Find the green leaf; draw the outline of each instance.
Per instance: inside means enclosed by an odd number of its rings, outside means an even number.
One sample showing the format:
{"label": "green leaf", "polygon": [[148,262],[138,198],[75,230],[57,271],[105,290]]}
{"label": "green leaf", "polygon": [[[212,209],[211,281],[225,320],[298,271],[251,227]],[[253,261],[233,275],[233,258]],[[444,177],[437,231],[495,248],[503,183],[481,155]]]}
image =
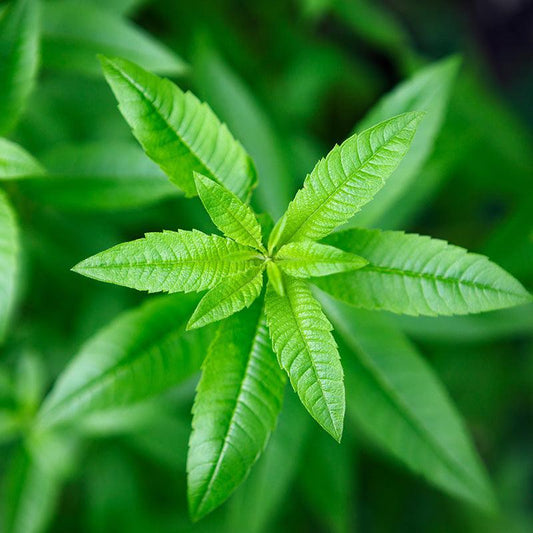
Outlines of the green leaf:
{"label": "green leaf", "polygon": [[221,320],[251,305],[260,295],[263,285],[263,266],[259,266],[228,278],[222,281],[215,287],[208,292],[201,300],[188,323],[187,329],[199,328],[204,326],[209,323]]}
{"label": "green leaf", "polygon": [[338,299],[359,307],[370,309],[380,309],[414,315],[422,314],[431,316],[475,313],[513,306],[531,301],[531,296],[516,279],[485,257],[448,244],[442,240],[402,232],[358,229],[354,229],[333,234],[325,240],[328,244],[362,256],[369,261],[368,265],[357,271],[339,274],[316,280],[318,286]]}
{"label": "green leaf", "polygon": [[436,342],[448,344],[476,343],[500,341],[518,336],[528,335],[533,329],[533,305],[529,303],[528,307],[517,307],[489,312],[477,315],[442,317],[416,317],[404,315],[397,315],[392,318],[403,331],[411,337],[417,340]]}
{"label": "green leaf", "polygon": [[190,231],[180,230],[176,232],[147,233],[145,238],[120,244],[84,260],[73,268],[74,271],[97,280],[151,292],[182,292],[201,291],[212,288],[229,276],[242,273],[258,265],[257,252],[225,238],[215,235],[207,235],[196,230]]}
{"label": "green leaf", "polygon": [[280,411],[285,382],[285,378],[272,351],[262,308],[262,303],[258,302],[248,310],[235,316],[221,324],[205,359],[193,409],[193,430],[191,434],[187,467],[188,481],[189,508],[193,520],[198,520],[225,501],[245,478],[264,448]]}
{"label": "green leaf", "polygon": [[39,426],[48,426],[69,421],[94,412],[131,404],[154,396],[182,382],[198,371],[207,347],[207,335],[200,336],[195,332],[185,333],[186,322],[198,298],[187,295],[161,297],[151,300],[137,309],[124,313],[87,341],[61,376],[45,401],[38,416]]}
{"label": "green leaf", "polygon": [[0,138],[0,180],[8,180],[43,174],[44,170],[37,160],[19,145],[6,139]]}
{"label": "green leaf", "polygon": [[147,155],[154,160],[177,186],[184,190],[188,197],[197,194],[192,173],[196,171],[222,184],[242,199],[246,198],[256,179],[253,163],[240,144],[232,136],[225,125],[221,124],[207,104],[201,102],[190,92],[185,93],[168,80],[159,78],[127,60],[101,57],[102,67],[107,80],[119,103],[119,108]]}
{"label": "green leaf", "polygon": [[46,530],[48,525],[52,518],[59,495],[60,481],[56,473],[41,461],[37,460],[30,452],[23,448],[14,455],[6,475],[3,489],[4,503],[2,517],[2,532],[7,533],[41,533]]}
{"label": "green leaf", "polygon": [[319,162],[305,180],[303,188],[299,191],[283,216],[278,222],[271,235],[269,246],[270,251],[290,241],[317,240],[326,236],[338,226],[346,222],[360,209],[373,198],[406,154],[418,124],[422,117],[423,113],[406,113],[397,117],[392,118],[349,138],[339,146],[335,146],[329,154]]}
{"label": "green leaf", "polygon": [[134,208],[149,205],[167,197],[178,197],[180,193],[155,164],[145,156],[139,146],[126,142],[106,142],[79,145],[66,145],[57,147],[42,156],[42,160],[50,174],[39,178],[26,179],[20,186],[22,193],[33,198],[42,205],[49,205],[63,210],[86,211],[102,211]]}
{"label": "green leaf", "polygon": [[15,213],[3,191],[0,190],[0,301],[0,342],[4,339],[10,317],[12,313],[15,300],[18,269],[19,247],[19,231]]}
{"label": "green leaf", "polygon": [[309,241],[303,241],[286,244],[282,247],[276,255],[276,263],[285,273],[291,276],[299,278],[319,277],[341,272],[345,272],[354,270],[364,267],[368,262],[364,258],[350,253],[344,252],[335,247]]}
{"label": "green leaf", "polygon": [[[91,0],[91,3],[101,6],[105,7],[109,11],[120,14],[124,15],[128,15],[137,11],[144,5],[148,3],[148,0]],[[80,3],[85,3],[87,0],[74,0]]]}
{"label": "green leaf", "polygon": [[281,296],[269,285],[267,291],[265,309],[273,346],[282,367],[288,374],[292,385],[303,404],[316,421],[339,442],[341,440],[345,407],[345,398],[342,369],[336,344],[331,333],[332,326],[323,313],[319,303],[314,298],[306,282],[298,279],[284,277],[285,296]]}
{"label": "green leaf", "polygon": [[285,296],[285,291],[282,273],[277,264],[269,260],[266,267],[269,281],[272,286],[276,292],[280,296]]}
{"label": "green leaf", "polygon": [[369,0],[335,0],[332,5],[333,9],[342,20],[358,37],[371,45],[372,49],[378,49],[401,59],[406,55],[411,55],[410,36],[391,11],[387,9],[380,3],[373,2]]}
{"label": "green leaf", "polygon": [[224,235],[243,245],[252,247],[265,252],[262,242],[262,234],[261,227],[252,209],[227,189],[214,181],[200,174],[195,172],[194,176],[197,192],[204,206],[213,222]]}
{"label": "green leaf", "polygon": [[419,176],[422,167],[429,157],[442,124],[453,84],[456,77],[460,62],[457,57],[452,57],[427,66],[406,81],[397,86],[393,91],[385,96],[365,117],[356,128],[360,131],[389,117],[410,111],[425,111],[426,115],[417,130],[407,154],[389,178],[386,187],[379,191],[370,205],[363,211],[355,215],[350,224],[356,226],[370,226],[378,223],[384,215],[393,208],[394,204],[400,202],[402,196],[409,194],[414,182]]}
{"label": "green leaf", "polygon": [[254,93],[238,75],[208,43],[199,41],[193,60],[193,76],[198,85],[199,93],[209,104],[221,119],[225,122],[253,159],[260,179],[254,196],[261,208],[277,218],[283,213],[293,194],[293,178],[291,174],[281,135],[272,120],[271,114],[259,102]]}
{"label": "green leaf", "polygon": [[290,496],[291,488],[297,476],[297,470],[303,458],[302,452],[311,428],[310,419],[297,397],[292,391],[288,390],[285,396],[276,427],[269,441],[268,446],[246,480],[229,501],[227,507],[227,533],[246,531],[246,533],[262,533],[273,530],[267,528],[282,511],[285,503]]}
{"label": "green leaf", "polygon": [[37,0],[14,0],[0,15],[0,95],[0,135],[4,134],[14,127],[24,108],[28,97],[34,86],[37,72],[39,37],[39,6]]}
{"label": "green leaf", "polygon": [[96,56],[97,54],[118,55],[135,62],[158,73],[168,75],[182,75],[188,71],[188,65],[171,50],[136,25],[105,8],[86,1],[82,2],[70,0],[57,0],[43,3],[43,39],[42,46],[43,66],[51,68],[72,71],[91,76],[102,76]]}
{"label": "green leaf", "polygon": [[412,470],[446,491],[487,509],[494,508],[494,497],[485,472],[466,432],[460,417],[443,387],[431,369],[403,334],[381,315],[353,309],[324,297],[322,300],[338,332],[351,352],[343,358],[346,371],[347,395],[347,415],[381,448]]}

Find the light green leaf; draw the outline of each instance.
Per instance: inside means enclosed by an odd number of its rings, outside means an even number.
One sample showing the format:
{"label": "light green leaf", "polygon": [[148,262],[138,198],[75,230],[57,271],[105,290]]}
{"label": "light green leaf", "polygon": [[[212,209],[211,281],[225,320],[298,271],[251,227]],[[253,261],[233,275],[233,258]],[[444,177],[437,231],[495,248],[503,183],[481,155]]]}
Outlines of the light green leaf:
{"label": "light green leaf", "polygon": [[81,211],[103,211],[134,208],[152,204],[164,198],[180,196],[180,192],[151,160],[145,156],[140,147],[127,142],[100,142],[81,145],[67,145],[56,147],[41,157],[50,174],[39,178],[27,179],[19,185],[22,193],[31,197],[41,204],[53,206],[59,209]]}
{"label": "light green leaf", "polygon": [[188,480],[189,509],[193,520],[197,520],[222,503],[244,479],[264,448],[280,411],[285,381],[284,376],[272,351],[261,305],[259,302],[248,310],[233,317],[221,324],[202,367],[203,371],[193,409],[193,430],[191,435],[187,468]]}
{"label": "light green leaf", "polygon": [[339,146],[335,146],[327,156],[319,161],[311,173],[307,176],[302,189],[298,192],[285,213],[276,225],[270,237],[269,246],[270,250],[292,241],[317,240],[326,236],[338,226],[345,223],[360,209],[373,198],[406,154],[418,124],[423,116],[423,113],[407,113],[392,118],[349,138]]}
{"label": "light green leaf", "polygon": [[212,180],[200,174],[195,172],[194,176],[197,192],[214,225],[228,237],[243,245],[253,247],[261,251],[265,251],[262,241],[261,227],[252,209],[226,188]]}
{"label": "light green leaf", "polygon": [[341,440],[345,407],[345,398],[342,369],[336,344],[331,333],[332,327],[305,281],[284,277],[285,296],[281,296],[268,284],[265,309],[273,346],[282,367],[288,374],[292,385],[303,404],[316,421],[339,442]]}
{"label": "light green leaf", "polygon": [[266,267],[267,269],[268,279],[270,283],[276,292],[280,296],[284,296],[285,292],[283,278],[281,271],[276,263],[269,261]]}
{"label": "light green leaf", "polygon": [[38,416],[40,427],[63,423],[94,412],[131,404],[154,396],[182,382],[198,371],[207,347],[207,334],[199,335],[195,332],[184,333],[186,322],[197,301],[196,297],[181,295],[161,297],[151,300],[137,309],[123,314],[87,341],[61,376],[45,401]]}
{"label": "light green leaf", "polygon": [[450,95],[458,70],[460,60],[456,57],[452,57],[427,66],[399,85],[373,108],[358,125],[357,130],[361,131],[389,117],[410,111],[425,111],[426,115],[417,130],[407,154],[389,178],[386,187],[379,191],[371,204],[350,221],[350,226],[370,226],[378,223],[404,195],[409,194],[414,182],[419,176],[420,170],[431,154],[435,141],[442,124]]}
{"label": "light green leaf", "polygon": [[39,31],[39,3],[35,0],[14,0],[0,14],[0,136],[12,129],[18,120],[23,110],[29,95],[35,83],[38,61]]}
{"label": "light green leaf", "polygon": [[353,309],[333,301],[325,296],[321,298],[338,332],[352,353],[347,354],[343,359],[346,371],[347,395],[347,415],[376,443],[385,451],[430,482],[450,493],[487,509],[494,508],[494,497],[486,474],[466,432],[460,417],[440,382],[406,337],[381,315]]}
{"label": "light green leaf", "polygon": [[4,339],[10,317],[12,313],[15,300],[18,269],[19,245],[19,231],[15,213],[3,191],[0,190],[0,297],[0,342]]}
{"label": "light green leaf", "polygon": [[422,314],[431,316],[475,313],[513,306],[531,301],[531,296],[516,279],[485,257],[448,244],[444,241],[418,235],[392,231],[354,229],[333,234],[326,239],[326,243],[352,253],[359,254],[369,261],[368,265],[357,271],[339,274],[316,280],[318,286],[338,299],[359,307],[370,309],[380,309],[414,315]]}
{"label": "light green leaf", "polygon": [[345,252],[334,247],[310,241],[303,241],[286,244],[282,247],[276,255],[276,262],[281,269],[288,275],[299,278],[304,278],[325,276],[336,273],[351,271],[361,268],[368,263],[364,258],[350,253]]}
{"label": "light green leaf", "polygon": [[199,93],[209,104],[221,119],[225,122],[253,159],[260,179],[254,196],[261,208],[277,218],[282,214],[291,199],[293,192],[293,178],[291,174],[281,135],[272,120],[271,113],[264,109],[254,93],[238,75],[211,46],[204,42],[198,42],[193,61],[193,76],[198,85]]}
{"label": "light green leaf", "polygon": [[88,1],[56,0],[43,3],[43,32],[42,52],[43,66],[63,70],[68,70],[92,76],[100,76],[101,72],[96,54],[119,55],[155,72],[167,75],[182,75],[188,71],[188,65],[171,50],[136,25],[105,8]]}
{"label": "light green leaf", "polygon": [[212,288],[229,276],[241,273],[258,265],[257,252],[225,238],[215,235],[207,235],[196,230],[190,231],[180,230],[176,232],[148,233],[144,238],[120,244],[84,260],[73,268],[74,271],[97,280],[151,292],[182,292],[201,291]]}
{"label": "light green leaf", "polygon": [[168,80],[162,79],[123,59],[111,59],[103,57],[101,61],[104,73],[119,103],[119,109],[132,128],[134,134],[143,147],[148,156],[154,160],[177,186],[184,190],[188,197],[197,194],[192,173],[196,171],[222,184],[243,200],[247,197],[256,180],[253,163],[240,144],[232,136],[225,125],[221,124],[207,104],[201,102],[190,92],[185,93]]}
{"label": "light green leaf", "polygon": [[37,160],[19,145],[6,139],[0,138],[0,180],[9,180],[29,176],[33,176],[43,174],[44,170]]}
{"label": "light green leaf", "polygon": [[259,266],[228,278],[222,281],[215,287],[210,290],[201,300],[188,323],[187,329],[193,329],[202,327],[209,323],[221,320],[251,305],[260,295],[263,285],[263,266]]}

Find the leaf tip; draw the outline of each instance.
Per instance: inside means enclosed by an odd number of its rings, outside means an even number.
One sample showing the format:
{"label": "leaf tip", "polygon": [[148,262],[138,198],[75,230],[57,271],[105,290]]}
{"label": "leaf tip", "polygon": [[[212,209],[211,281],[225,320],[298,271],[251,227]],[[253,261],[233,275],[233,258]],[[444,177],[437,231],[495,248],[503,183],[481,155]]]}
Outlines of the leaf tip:
{"label": "leaf tip", "polygon": [[333,424],[332,428],[328,429],[327,430],[330,435],[340,444],[342,440],[343,432],[343,418],[338,419],[340,420],[334,421],[333,420]]}
{"label": "leaf tip", "polygon": [[84,275],[84,265],[85,261],[81,261],[75,265],[70,269],[72,273],[73,272],[74,272],[78,274]]}
{"label": "leaf tip", "polygon": [[201,497],[194,497],[189,491],[188,500],[188,509],[190,518],[193,523],[197,523],[203,518],[215,509],[217,505],[210,504],[208,500],[206,500],[205,494]]}
{"label": "leaf tip", "polygon": [[214,181],[208,177],[201,173],[196,171],[193,171],[193,177],[196,185],[200,184],[206,186],[208,186],[215,182]]}
{"label": "leaf tip", "polygon": [[186,326],[186,331],[190,331],[191,330],[196,329],[200,326],[194,314],[193,315],[189,320]]}
{"label": "leaf tip", "polygon": [[96,56],[101,66],[104,71],[110,66],[111,66],[113,62],[111,58],[103,54],[99,53]]}
{"label": "leaf tip", "polygon": [[192,523],[196,523],[200,521],[206,514],[209,514],[206,512],[202,512],[198,506],[194,506],[193,508],[190,503],[189,508],[189,516]]}
{"label": "leaf tip", "polygon": [[406,114],[409,116],[409,123],[413,123],[415,127],[418,126],[418,125],[427,114],[427,111],[414,111]]}

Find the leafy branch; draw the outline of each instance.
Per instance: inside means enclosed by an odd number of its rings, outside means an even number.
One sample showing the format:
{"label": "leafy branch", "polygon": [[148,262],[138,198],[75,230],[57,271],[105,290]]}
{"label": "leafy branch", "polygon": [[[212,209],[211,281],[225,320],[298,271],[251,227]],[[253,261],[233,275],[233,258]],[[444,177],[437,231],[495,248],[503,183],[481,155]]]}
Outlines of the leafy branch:
{"label": "leafy branch", "polygon": [[[314,295],[312,284],[349,304],[371,310],[384,309],[398,313],[433,316],[472,313],[508,307],[532,300],[517,280],[489,260],[439,240],[397,232],[357,229],[335,232],[374,198],[405,158],[425,113],[409,111],[382,120],[336,146],[317,164],[271,231],[248,203],[257,179],[255,166],[243,148],[205,103],[201,103],[194,95],[128,61],[102,57],[101,62],[107,80],[119,103],[119,108],[145,152],[187,196],[198,195],[209,217],[224,236],[181,230],[146,234],[144,238],[118,245],[82,261],[73,270],[93,279],[150,292],[185,293],[208,291],[200,300],[190,295],[151,304],[110,327],[82,351],[43,406],[39,419],[46,426],[66,421],[72,414],[132,403],[157,393],[188,377],[201,361],[197,351],[187,352],[183,343],[200,328],[219,322],[203,363],[195,402],[188,460],[189,505],[192,518],[197,520],[217,507],[239,486],[263,450],[280,411],[286,375],[308,413],[337,441],[342,439],[345,410],[344,370],[329,315],[339,319],[336,303],[328,303],[326,314]],[[339,332],[359,353],[381,353],[389,348],[375,347],[362,336],[361,347],[343,317]],[[119,349],[98,362],[91,375],[82,373],[88,360],[117,335]],[[419,412],[402,412],[403,406],[382,407],[388,417],[405,416],[422,423]],[[462,470],[439,448],[435,461],[448,461],[459,478]],[[456,432],[454,414],[447,412],[445,398],[435,407],[445,413]],[[487,490],[477,471],[465,483]],[[408,354],[405,360],[420,372],[424,383],[432,381]],[[453,62],[444,69],[447,77],[457,68]],[[379,380],[378,370],[373,371],[372,380]]]}

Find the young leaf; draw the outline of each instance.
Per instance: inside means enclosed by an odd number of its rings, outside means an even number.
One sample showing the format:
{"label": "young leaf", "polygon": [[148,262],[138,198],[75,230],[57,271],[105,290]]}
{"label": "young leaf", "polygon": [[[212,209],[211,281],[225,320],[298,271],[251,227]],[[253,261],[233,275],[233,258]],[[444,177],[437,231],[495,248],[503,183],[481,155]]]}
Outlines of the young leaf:
{"label": "young leaf", "polygon": [[39,2],[35,0],[13,0],[0,15],[0,135],[4,134],[12,129],[16,123],[24,108],[27,99],[34,85],[37,71],[39,34]]}
{"label": "young leaf", "polygon": [[284,281],[283,280],[282,274],[277,264],[269,260],[266,267],[267,269],[268,279],[270,283],[276,292],[280,297],[285,295]]}
{"label": "young leaf", "polygon": [[407,113],[392,118],[349,138],[339,146],[335,146],[327,156],[319,161],[298,192],[283,216],[278,222],[271,235],[269,246],[270,250],[292,241],[317,240],[326,236],[338,226],[346,222],[367,203],[373,198],[406,154],[417,127],[423,115],[419,113]]}
{"label": "young leaf", "polygon": [[61,376],[42,406],[38,419],[39,424],[43,427],[65,422],[94,412],[126,405],[150,398],[187,379],[197,371],[205,354],[207,335],[200,336],[194,332],[185,333],[185,324],[198,298],[188,295],[160,297],[150,301],[139,308],[122,314],[108,326],[89,339]]}
{"label": "young leaf", "polygon": [[6,139],[0,138],[0,180],[9,180],[18,178],[43,174],[44,170],[37,160],[24,149],[20,146]]}
{"label": "young leaf", "polygon": [[15,214],[9,203],[6,195],[0,189],[0,301],[0,343],[4,338],[6,333],[8,322],[12,313],[15,297],[15,292],[18,270],[19,238],[18,227]]}
{"label": "young leaf", "polygon": [[154,160],[177,186],[184,190],[188,197],[197,194],[192,173],[196,171],[222,184],[243,200],[257,180],[253,163],[240,144],[232,136],[226,127],[222,125],[206,103],[202,103],[190,92],[185,93],[168,80],[159,78],[127,60],[101,57],[101,61],[105,76],[119,103],[119,108],[147,155]]}
{"label": "young leaf", "polygon": [[245,246],[250,246],[263,251],[261,227],[252,209],[227,189],[214,181],[200,174],[195,172],[194,176],[197,192],[214,225],[228,237]]}
{"label": "young leaf", "polygon": [[427,66],[385,96],[365,117],[357,127],[359,132],[380,121],[395,115],[413,110],[426,112],[426,115],[417,130],[409,151],[387,181],[387,186],[378,192],[371,204],[350,221],[350,225],[359,226],[374,226],[403,196],[409,192],[422,167],[431,154],[434,143],[443,121],[449,97],[458,71],[459,61],[458,57],[452,57]]}
{"label": "young leaf", "polygon": [[448,244],[444,241],[402,232],[358,229],[353,229],[331,235],[325,242],[351,253],[359,254],[369,261],[368,265],[357,271],[339,274],[316,280],[318,286],[338,299],[359,307],[370,309],[382,309],[394,312],[415,315],[447,315],[475,313],[513,306],[531,301],[531,296],[516,279],[485,257]]}
{"label": "young leaf", "polygon": [[203,371],[193,409],[193,430],[191,435],[187,465],[188,479],[189,508],[193,520],[198,520],[223,502],[244,479],[264,448],[280,411],[285,381],[284,376],[272,351],[261,306],[258,302],[248,310],[233,317],[221,324],[202,367]]}
{"label": "young leaf", "polygon": [[352,352],[344,357],[348,395],[347,400],[347,413],[367,435],[384,450],[432,483],[453,494],[487,509],[494,508],[494,497],[486,474],[466,432],[460,417],[443,387],[430,368],[404,335],[381,315],[353,309],[324,297],[322,300],[339,334]]}
{"label": "young leaf", "polygon": [[138,27],[120,16],[111,12],[108,6],[100,7],[91,2],[82,2],[70,0],[56,0],[43,3],[43,32],[42,53],[44,66],[64,70],[69,70],[92,76],[101,76],[96,54],[101,53],[109,55],[119,55],[155,72],[168,75],[183,75],[188,69],[186,63],[171,50]]}
{"label": "young leaf", "polygon": [[212,288],[229,276],[242,273],[258,265],[257,252],[228,239],[215,235],[207,235],[196,230],[190,231],[180,230],[176,232],[148,233],[144,238],[121,244],[88,258],[74,267],[74,271],[97,280],[151,292],[182,292],[201,291]]}
{"label": "young leaf", "polygon": [[338,441],[341,440],[345,407],[345,398],[342,369],[336,344],[331,333],[332,327],[311,292],[305,281],[297,279],[284,277],[285,295],[280,297],[269,283],[267,291],[265,309],[273,346],[282,367],[287,373],[294,389],[309,412],[322,427]]}
{"label": "young leaf", "polygon": [[44,177],[27,179],[19,185],[23,194],[30,196],[40,203],[65,210],[84,211],[101,211],[125,209],[149,205],[167,197],[178,197],[180,192],[151,160],[147,158],[140,147],[128,142],[110,142],[106,141],[81,145],[69,145],[56,147],[42,156],[42,161],[50,173]]}
{"label": "young leaf", "polygon": [[209,323],[221,320],[249,306],[259,297],[263,284],[263,267],[259,266],[236,275],[229,277],[221,282],[204,296],[198,305],[187,325],[187,329],[199,328]]}
{"label": "young leaf", "polygon": [[319,277],[341,272],[345,272],[354,270],[364,267],[368,262],[363,258],[353,254],[342,251],[335,247],[309,241],[301,241],[287,244],[282,247],[276,255],[276,264],[288,275],[299,278]]}

